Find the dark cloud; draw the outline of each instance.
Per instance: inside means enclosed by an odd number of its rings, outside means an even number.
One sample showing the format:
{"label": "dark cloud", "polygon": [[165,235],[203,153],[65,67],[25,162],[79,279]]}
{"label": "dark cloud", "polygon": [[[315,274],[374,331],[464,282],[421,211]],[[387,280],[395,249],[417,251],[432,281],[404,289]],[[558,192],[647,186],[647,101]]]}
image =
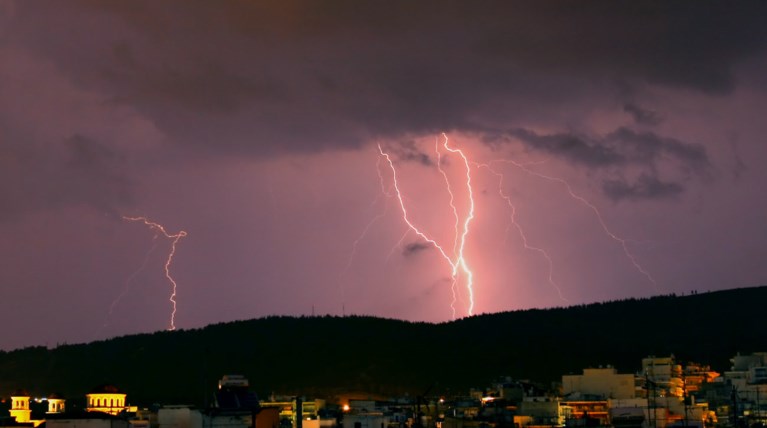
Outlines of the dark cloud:
{"label": "dark cloud", "polygon": [[731,169],[733,175],[736,180],[739,180],[744,173],[747,172],[748,168],[746,164],[743,160],[740,153],[739,142],[737,136],[733,136],[730,142],[730,146],[732,151],[733,159],[734,164]]}
{"label": "dark cloud", "polygon": [[634,162],[649,165],[653,165],[663,157],[671,158],[677,161],[683,166],[691,169],[700,174],[705,173],[711,166],[705,146],[698,144],[684,142],[677,139],[660,136],[652,132],[637,132],[625,127],[620,127],[605,137],[603,144],[611,144],[619,150],[625,151],[627,158]]}
{"label": "dark cloud", "polygon": [[107,146],[81,135],[74,135],[64,140],[59,147],[54,146],[47,150],[35,150],[23,146],[7,145],[0,153],[0,196],[5,201],[4,208],[0,213],[0,218],[16,217],[40,210],[45,210],[59,207],[85,205],[116,217],[119,207],[132,201],[132,182],[125,172],[125,159]]}
{"label": "dark cloud", "polygon": [[509,135],[514,137],[531,149],[541,151],[564,158],[571,162],[591,167],[603,167],[624,164],[628,161],[625,155],[619,152],[617,148],[611,146],[602,141],[593,141],[584,136],[577,135],[570,133],[564,133],[545,135],[540,135],[526,129],[515,129],[509,131]]}
{"label": "dark cloud", "polygon": [[629,183],[623,179],[604,180],[603,185],[603,192],[607,197],[616,202],[623,200],[664,199],[675,198],[684,191],[684,187],[677,183],[671,182],[664,182],[654,176],[643,174],[633,183]]}
{"label": "dark cloud", "polygon": [[64,166],[64,174],[68,176],[67,182],[64,193],[102,210],[112,213],[117,213],[115,206],[127,203],[132,200],[131,191],[131,182],[123,172],[126,160],[108,146],[80,135],[75,135],[64,141],[70,155]]}
{"label": "dark cloud", "polygon": [[[286,150],[318,150],[328,147],[355,147],[372,137],[455,130],[485,130],[536,109],[567,108],[567,101],[588,91],[590,86],[616,80],[687,88],[712,94],[725,94],[734,87],[733,66],[764,53],[767,43],[766,2],[708,3],[556,2],[492,2],[479,7],[473,3],[413,2],[255,2],[238,0],[217,4],[201,1],[82,1],[64,4],[54,1],[16,3],[9,40],[45,56],[82,88],[107,94],[118,105],[127,105],[145,114],[177,143],[216,151],[266,154]],[[630,113],[640,120],[653,120],[646,110]]]}
{"label": "dark cloud", "polygon": [[88,173],[107,173],[110,168],[121,163],[125,160],[109,147],[99,143],[81,135],[74,135],[64,141],[64,145],[67,149],[69,156],[67,164],[70,168]]}
{"label": "dark cloud", "polygon": [[[586,5],[576,2],[560,2],[556,4],[510,5],[517,13],[513,20],[524,18],[528,22],[517,22],[507,27],[496,25],[487,40],[488,49],[500,55],[530,64],[544,70],[555,69],[569,73],[587,70],[605,75],[637,76],[648,82],[692,88],[712,93],[722,93],[730,90],[734,83],[730,67],[743,57],[764,49],[767,31],[759,22],[764,20],[767,9],[765,3],[747,2],[733,8],[728,3],[660,2],[639,3],[598,1]],[[728,35],[721,37],[720,31],[727,31]]]}
{"label": "dark cloud", "polygon": [[391,146],[388,151],[401,161],[411,162],[415,162],[425,166],[429,166],[433,165],[433,161],[428,154],[421,151],[413,140],[407,140]]}
{"label": "dark cloud", "polygon": [[618,179],[611,178],[604,181],[602,188],[604,194],[613,201],[667,198],[675,197],[684,191],[684,186],[675,181],[661,178],[662,172],[675,175],[682,179],[686,179],[694,175],[698,177],[707,178],[713,168],[705,147],[699,144],[689,143],[672,138],[664,137],[652,132],[640,132],[624,127],[620,127],[603,136],[590,137],[571,133],[562,133],[542,135],[526,129],[512,129],[505,134],[497,133],[492,138],[486,135],[485,140],[490,145],[498,145],[515,139],[528,148],[558,157],[569,163],[599,170],[605,173],[614,175],[629,167],[638,167],[641,172],[635,183],[628,183],[625,178]]}
{"label": "dark cloud", "polygon": [[623,108],[625,112],[629,113],[637,124],[644,125],[654,126],[660,124],[662,121],[662,117],[658,113],[651,110],[644,109],[637,105],[633,103],[626,103]]}
{"label": "dark cloud", "polygon": [[602,168],[622,166],[634,164],[655,168],[661,159],[666,158],[676,161],[683,166],[702,174],[711,166],[705,147],[698,144],[688,143],[672,138],[664,137],[652,132],[638,132],[625,127],[620,127],[604,136],[589,137],[572,133],[562,133],[542,135],[526,129],[512,129],[505,136],[500,134],[493,140],[494,144],[510,136],[521,142],[528,148],[554,155],[574,164],[595,168]]}
{"label": "dark cloud", "polygon": [[422,242],[413,242],[408,244],[403,248],[402,255],[405,257],[409,257],[414,255],[417,253],[433,248],[431,244]]}

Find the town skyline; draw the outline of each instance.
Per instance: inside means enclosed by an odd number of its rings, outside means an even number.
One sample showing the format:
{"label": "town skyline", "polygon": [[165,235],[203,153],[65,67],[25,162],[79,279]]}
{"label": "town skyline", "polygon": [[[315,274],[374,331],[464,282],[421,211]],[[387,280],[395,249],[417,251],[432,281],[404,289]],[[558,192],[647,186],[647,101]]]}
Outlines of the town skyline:
{"label": "town skyline", "polygon": [[84,399],[67,398],[58,393],[35,395],[24,389],[15,389],[0,405],[0,424],[13,427],[68,426],[74,423],[144,428],[174,426],[224,426],[284,428],[330,428],[366,424],[391,428],[435,428],[474,425],[498,427],[558,427],[587,426],[635,428],[760,426],[765,420],[762,403],[767,383],[767,352],[734,355],[727,370],[720,374],[704,362],[681,361],[672,355],[662,356],[649,355],[641,359],[641,370],[634,373],[621,372],[610,365],[589,366],[576,373],[562,374],[560,379],[549,386],[537,381],[497,375],[492,379],[477,380],[482,386],[459,391],[435,387],[435,382],[420,392],[389,395],[380,391],[364,391],[342,386],[332,394],[314,391],[310,394],[271,391],[268,397],[258,397],[247,377],[237,374],[222,375],[211,401],[199,404],[151,401],[151,406],[131,404],[125,391],[112,384],[101,384],[89,390]]}
{"label": "town skyline", "polygon": [[[193,329],[216,323],[278,315],[367,315],[415,321],[442,322],[477,314],[767,285],[766,169],[767,101],[767,5],[761,2],[645,4],[492,2],[485,7],[437,2],[333,3],[134,1],[0,1],[0,237],[0,294],[6,304],[0,322],[9,327],[0,340],[0,349],[87,342],[172,328]],[[133,220],[143,218],[165,229]]]}

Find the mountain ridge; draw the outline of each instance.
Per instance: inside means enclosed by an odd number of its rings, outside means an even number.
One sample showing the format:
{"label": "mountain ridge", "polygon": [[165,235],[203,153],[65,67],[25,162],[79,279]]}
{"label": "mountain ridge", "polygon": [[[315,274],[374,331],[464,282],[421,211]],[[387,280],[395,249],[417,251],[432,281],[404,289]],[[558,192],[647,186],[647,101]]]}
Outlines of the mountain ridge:
{"label": "mountain ridge", "polygon": [[59,392],[76,402],[97,384],[113,383],[128,394],[128,400],[134,404],[185,403],[204,405],[209,402],[218,380],[223,374],[238,373],[248,377],[254,390],[263,396],[271,393],[331,397],[350,391],[379,395],[419,394],[434,383],[434,393],[465,393],[469,387],[481,387],[501,375],[547,383],[561,379],[562,374],[579,373],[583,368],[609,364],[625,374],[639,370],[642,357],[675,355],[679,361],[694,361],[711,365],[716,371],[728,369],[729,359],[737,352],[767,351],[766,313],[767,285],[679,296],[671,295],[613,301],[547,309],[531,309],[481,315],[435,324],[362,316],[270,317],[213,324],[202,328],[132,335],[83,344],[61,345],[55,348],[35,347],[0,352],[0,396],[8,396],[14,389],[23,388],[38,396]]}

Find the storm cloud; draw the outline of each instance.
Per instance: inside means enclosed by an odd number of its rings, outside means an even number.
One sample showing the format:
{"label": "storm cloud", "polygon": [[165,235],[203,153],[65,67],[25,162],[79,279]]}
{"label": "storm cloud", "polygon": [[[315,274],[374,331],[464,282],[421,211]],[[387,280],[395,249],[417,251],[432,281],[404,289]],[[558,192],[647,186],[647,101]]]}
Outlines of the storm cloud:
{"label": "storm cloud", "polygon": [[[0,0],[0,247],[0,292],[11,304],[0,316],[0,323],[30,320],[4,336],[0,348],[97,339],[167,327],[169,285],[162,269],[170,243],[143,226],[114,220],[124,216],[145,216],[173,231],[187,231],[170,268],[178,284],[178,326],[184,328],[272,314],[344,313],[345,308],[371,315],[437,322],[468,314],[472,295],[476,313],[573,304],[697,288],[716,289],[765,283],[765,181],[764,113],[767,109],[767,2],[491,1],[487,3],[423,1],[367,1],[133,0]],[[453,255],[459,244],[476,287],[471,294],[463,267],[453,284],[451,263],[423,239],[425,235]],[[122,288],[142,264],[141,287]],[[444,134],[462,155],[435,147]],[[377,144],[390,155],[396,174],[377,150]],[[28,318],[30,306],[41,316]]]}
{"label": "storm cloud", "polygon": [[0,217],[5,220],[38,211],[46,211],[54,208],[84,205],[116,217],[120,207],[126,207],[132,200],[133,183],[126,171],[125,159],[106,145],[81,135],[73,135],[59,142],[58,147],[52,147],[47,150],[38,151],[22,145],[7,144],[0,159],[0,196],[4,202]]}
{"label": "storm cloud", "polygon": [[510,130],[507,135],[515,138],[531,149],[540,151],[563,158],[573,163],[596,168],[634,164],[656,167],[659,160],[664,157],[670,158],[691,169],[701,173],[711,166],[704,146],[698,144],[688,143],[672,138],[664,137],[651,132],[638,132],[625,127],[619,128],[603,136],[590,137],[571,133],[561,133],[541,135],[529,130],[523,129]]}
{"label": "storm cloud", "polygon": [[628,183],[624,180],[619,179],[611,180],[607,180],[603,182],[603,190],[606,196],[616,202],[623,200],[660,199],[674,198],[684,191],[683,186],[677,183],[671,182],[664,182],[654,176],[643,174],[633,183]]}
{"label": "storm cloud", "polygon": [[684,191],[684,184],[660,177],[665,171],[671,170],[673,174],[684,180],[694,177],[706,179],[710,176],[713,168],[705,147],[699,144],[685,142],[674,138],[664,137],[652,132],[639,132],[626,127],[620,127],[602,136],[589,136],[570,133],[541,134],[525,129],[515,129],[485,140],[487,144],[499,144],[512,138],[530,149],[558,157],[571,164],[599,170],[608,175],[627,167],[639,167],[642,173],[631,183],[626,177],[603,179],[602,187],[604,194],[614,201],[625,199],[637,200],[642,199],[665,198],[677,195]]}
{"label": "storm cloud", "polygon": [[402,255],[405,257],[409,257],[424,251],[433,249],[432,245],[428,243],[418,242],[412,242],[406,245],[405,245],[402,251]]}
{"label": "storm cloud", "polygon": [[[100,92],[117,105],[128,105],[148,116],[177,143],[215,152],[268,154],[287,150],[314,151],[329,147],[357,147],[372,136],[396,137],[408,133],[430,133],[455,129],[486,130],[517,117],[525,111],[565,103],[585,87],[614,79],[628,85],[654,84],[724,95],[733,89],[732,67],[765,52],[767,30],[763,24],[767,5],[761,2],[640,4],[609,2],[542,4],[534,2],[492,2],[479,9],[470,4],[434,2],[367,2],[299,3],[231,1],[219,5],[207,2],[83,1],[64,4],[57,2],[16,2],[5,39],[56,62],[57,68],[86,90]],[[627,110],[639,122],[658,121],[650,112],[630,104]],[[77,20],[77,31],[66,30]]]}
{"label": "storm cloud", "polygon": [[637,124],[643,125],[647,125],[652,126],[660,124],[662,121],[662,117],[658,113],[651,110],[644,109],[637,105],[633,103],[626,103],[623,108],[624,111],[631,115],[634,120]]}

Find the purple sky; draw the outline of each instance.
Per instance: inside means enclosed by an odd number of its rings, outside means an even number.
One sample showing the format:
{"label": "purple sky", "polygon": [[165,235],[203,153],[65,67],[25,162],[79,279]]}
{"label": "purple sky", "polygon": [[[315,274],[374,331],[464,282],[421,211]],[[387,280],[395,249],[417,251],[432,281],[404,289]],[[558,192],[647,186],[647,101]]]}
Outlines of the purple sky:
{"label": "purple sky", "polygon": [[[767,144],[767,2],[581,2],[295,1],[0,1],[0,274],[2,349],[89,341],[169,327],[171,287],[162,270],[172,241],[121,216],[146,216],[174,234],[184,229],[170,272],[178,284],[176,326],[183,328],[276,314],[364,314],[412,320],[443,321],[452,319],[451,267],[436,249],[408,230],[392,185],[392,172],[377,145],[391,156],[410,220],[452,254],[455,220],[440,164],[455,193],[454,204],[461,219],[469,212],[466,172],[460,157],[442,150],[441,164],[434,147],[442,132],[468,156],[475,209],[463,256],[473,273],[474,314],[767,284]],[[465,275],[456,277],[456,317],[467,316],[469,302]]]}

